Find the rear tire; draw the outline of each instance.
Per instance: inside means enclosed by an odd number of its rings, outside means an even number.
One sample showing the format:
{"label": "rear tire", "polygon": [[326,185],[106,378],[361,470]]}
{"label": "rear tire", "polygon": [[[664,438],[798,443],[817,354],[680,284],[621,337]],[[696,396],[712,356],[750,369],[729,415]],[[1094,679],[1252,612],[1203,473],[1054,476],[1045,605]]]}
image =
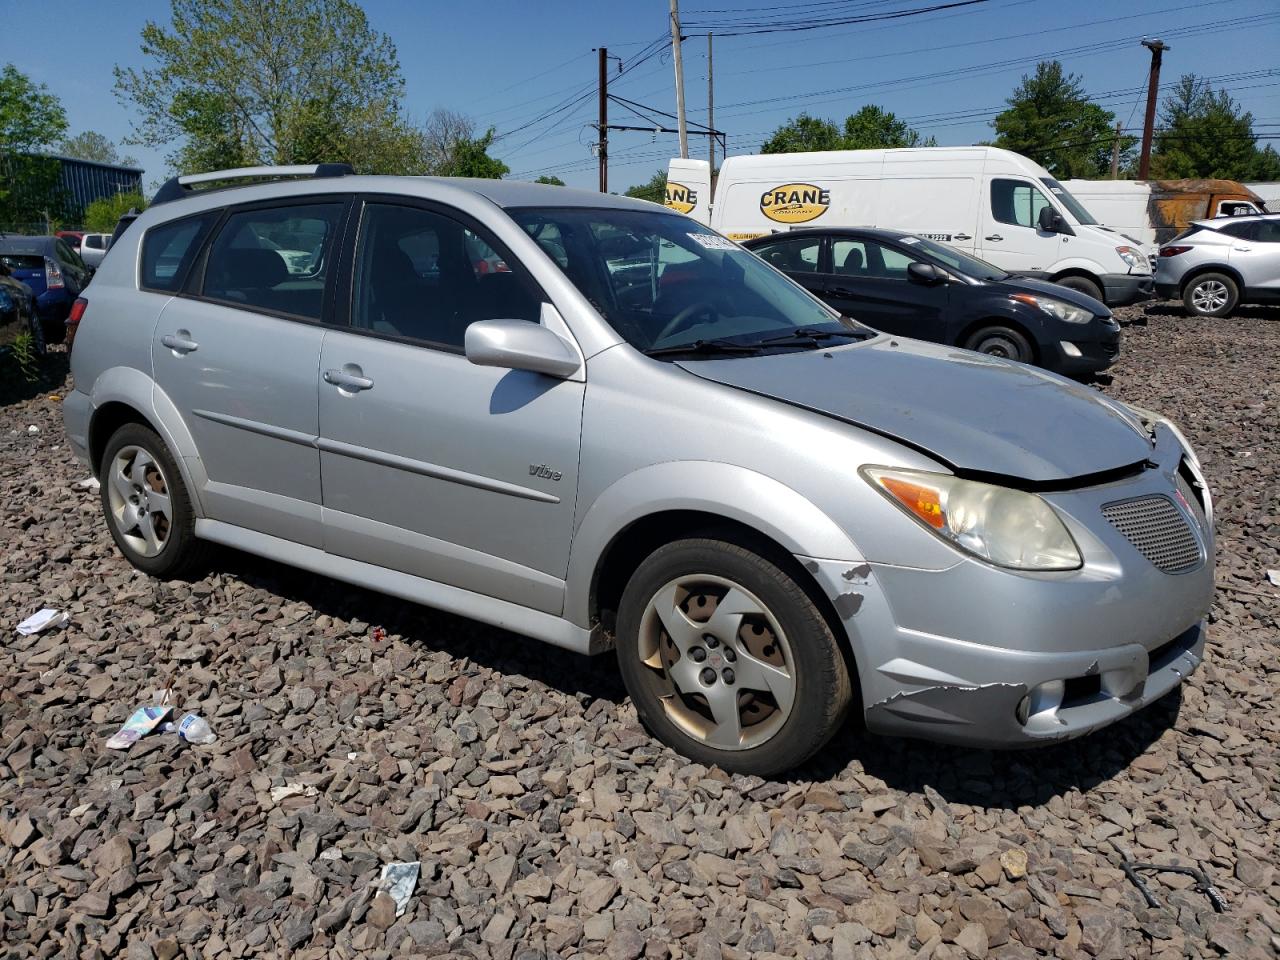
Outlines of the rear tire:
{"label": "rear tire", "polygon": [[1195,277],[1185,288],[1183,294],[1183,302],[1188,313],[1197,316],[1217,318],[1228,317],[1237,307],[1239,300],[1238,284],[1230,276],[1220,273],[1205,273]]}
{"label": "rear tire", "polygon": [[662,741],[696,762],[735,772],[772,776],[799,765],[818,751],[844,722],[851,699],[851,678],[843,653],[827,621],[807,592],[780,567],[738,544],[712,539],[687,539],[662,546],[641,563],[624,590],[618,614],[617,653],[622,676],[642,722]]}
{"label": "rear tire", "polygon": [[1103,303],[1104,293],[1098,284],[1088,278],[1077,276],[1066,276],[1055,282],[1059,285],[1087,295]]}
{"label": "rear tire", "polygon": [[101,504],[111,534],[121,552],[133,566],[154,577],[173,579],[202,566],[207,556],[208,544],[194,537],[195,513],[176,462],[159,436],[146,425],[128,422],[118,429],[107,442],[98,470]]}
{"label": "rear tire", "polygon": [[33,310],[29,320],[29,329],[32,338],[33,352],[38,358],[43,359],[47,356],[48,350],[43,324]]}
{"label": "rear tire", "polygon": [[965,344],[966,348],[986,355],[1028,363],[1034,363],[1034,352],[1030,343],[1021,332],[1005,326],[992,326],[980,329],[971,336]]}

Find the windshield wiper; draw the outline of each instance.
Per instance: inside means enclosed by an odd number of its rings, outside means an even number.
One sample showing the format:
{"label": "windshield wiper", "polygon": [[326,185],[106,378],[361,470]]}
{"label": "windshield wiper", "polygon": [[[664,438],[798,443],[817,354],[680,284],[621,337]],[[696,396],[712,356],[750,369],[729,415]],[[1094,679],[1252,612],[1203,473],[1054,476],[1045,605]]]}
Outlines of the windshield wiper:
{"label": "windshield wiper", "polygon": [[858,331],[843,330],[837,331],[827,331],[806,327],[798,327],[788,333],[759,340],[753,343],[760,345],[767,345],[800,341],[808,341],[816,345],[819,341],[829,340],[834,338],[867,339],[871,334]]}
{"label": "windshield wiper", "polygon": [[727,339],[700,339],[687,343],[669,346],[652,348],[642,351],[647,356],[652,357],[681,354],[737,354],[752,355],[760,353],[760,347],[754,344],[743,344],[728,340]]}

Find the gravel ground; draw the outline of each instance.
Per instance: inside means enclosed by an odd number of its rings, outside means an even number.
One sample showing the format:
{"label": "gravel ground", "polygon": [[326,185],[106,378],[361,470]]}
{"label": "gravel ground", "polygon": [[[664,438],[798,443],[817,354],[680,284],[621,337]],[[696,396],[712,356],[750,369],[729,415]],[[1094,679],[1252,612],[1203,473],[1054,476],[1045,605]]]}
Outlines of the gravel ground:
{"label": "gravel ground", "polygon": [[[993,754],[869,736],[852,728],[796,779],[768,782],[686,764],[643,732],[607,658],[587,660],[478,625],[236,554],[220,554],[214,571],[196,582],[150,582],[115,552],[92,494],[72,487],[86,472],[68,454],[55,393],[31,391],[0,406],[0,491],[4,592],[0,698],[0,954],[13,957],[395,956],[680,958],[1031,957],[1273,957],[1280,953],[1280,878],[1275,867],[1280,826],[1280,671],[1276,643],[1280,602],[1264,571],[1280,567],[1280,311],[1249,310],[1231,321],[1192,320],[1162,306],[1128,310],[1124,355],[1105,391],[1172,415],[1200,451],[1217,498],[1219,591],[1206,662],[1184,689],[1098,736],[1032,753]],[[200,747],[157,732],[123,753],[102,746],[133,708],[171,680],[178,706],[206,714],[221,739]],[[1149,909],[1118,867],[1123,859],[1199,865],[1211,875],[1228,904],[1220,916],[1184,875],[1154,880],[1165,908]],[[423,875],[403,917],[371,886],[385,862],[420,860]],[[12,631],[18,621],[45,604],[70,611],[68,627],[27,639]]]}

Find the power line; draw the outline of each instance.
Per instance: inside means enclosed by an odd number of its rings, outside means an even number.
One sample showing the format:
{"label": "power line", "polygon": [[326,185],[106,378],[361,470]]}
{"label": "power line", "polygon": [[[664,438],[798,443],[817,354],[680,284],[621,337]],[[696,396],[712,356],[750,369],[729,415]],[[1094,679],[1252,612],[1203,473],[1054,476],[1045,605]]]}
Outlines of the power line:
{"label": "power line", "polygon": [[787,32],[804,32],[836,26],[900,19],[924,15],[951,9],[986,4],[990,0],[952,0],[952,2],[936,4],[904,10],[852,17],[837,18],[801,24],[784,25],[763,23],[738,27],[733,25],[713,22],[685,24],[692,31],[711,31],[720,36],[739,36]]}

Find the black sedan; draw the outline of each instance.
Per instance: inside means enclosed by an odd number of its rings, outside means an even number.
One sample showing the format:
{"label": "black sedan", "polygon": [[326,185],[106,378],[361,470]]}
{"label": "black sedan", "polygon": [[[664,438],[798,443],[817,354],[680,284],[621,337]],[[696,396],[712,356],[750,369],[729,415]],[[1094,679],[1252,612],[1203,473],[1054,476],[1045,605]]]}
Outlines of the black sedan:
{"label": "black sedan", "polygon": [[864,228],[798,230],[749,240],[742,244],[842,313],[883,332],[954,345],[984,353],[1034,364],[1068,375],[1088,375],[1108,368],[1119,356],[1120,329],[1107,307],[1096,299],[1058,285],[1010,275],[992,265],[937,242],[898,231]]}
{"label": "black sedan", "polygon": [[46,350],[43,329],[37,314],[34,296],[29,286],[13,277],[8,267],[0,260],[0,349],[11,345],[22,332],[31,333],[32,350],[35,355],[42,356]]}

